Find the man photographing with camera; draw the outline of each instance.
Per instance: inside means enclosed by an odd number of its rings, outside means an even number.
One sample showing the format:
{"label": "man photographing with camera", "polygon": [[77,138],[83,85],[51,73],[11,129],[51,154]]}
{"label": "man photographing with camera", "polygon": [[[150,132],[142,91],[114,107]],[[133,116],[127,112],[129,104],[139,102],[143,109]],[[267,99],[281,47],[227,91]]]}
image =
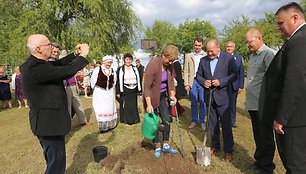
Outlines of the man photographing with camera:
{"label": "man photographing with camera", "polygon": [[65,173],[66,164],[65,135],[68,134],[71,128],[71,120],[68,109],[66,93],[63,84],[63,80],[74,75],[78,71],[88,64],[86,57],[89,52],[89,46],[86,44],[77,44],[75,53],[69,55],[62,59],[57,60],[55,64],[51,64],[48,60],[52,53],[54,47],[46,36],[39,34],[35,34],[28,37],[27,46],[31,54],[21,66],[20,69],[23,75],[22,82],[22,86],[29,103],[30,109],[29,113],[31,129],[34,134],[39,140],[43,150],[47,165],[46,174],[56,173],[61,174]]}

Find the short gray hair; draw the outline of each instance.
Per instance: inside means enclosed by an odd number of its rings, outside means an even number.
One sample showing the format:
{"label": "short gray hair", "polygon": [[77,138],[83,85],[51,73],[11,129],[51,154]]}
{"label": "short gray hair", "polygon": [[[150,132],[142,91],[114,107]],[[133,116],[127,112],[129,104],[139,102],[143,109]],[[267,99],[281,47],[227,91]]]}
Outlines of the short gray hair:
{"label": "short gray hair", "polygon": [[36,40],[31,40],[29,41],[28,39],[27,46],[28,49],[31,53],[34,52],[36,48],[40,45],[40,41],[35,39]]}

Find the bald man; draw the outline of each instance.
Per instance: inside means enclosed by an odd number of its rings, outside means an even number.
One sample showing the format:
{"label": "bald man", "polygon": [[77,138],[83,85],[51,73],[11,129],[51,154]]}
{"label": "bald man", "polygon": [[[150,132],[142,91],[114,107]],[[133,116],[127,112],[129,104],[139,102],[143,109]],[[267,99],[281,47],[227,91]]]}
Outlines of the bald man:
{"label": "bald man", "polygon": [[207,56],[203,57],[200,61],[199,67],[196,75],[195,79],[204,89],[205,98],[205,102],[209,105],[209,101],[211,89],[215,89],[212,96],[211,101],[211,106],[209,112],[208,124],[211,131],[212,145],[211,152],[213,156],[217,150],[218,152],[221,148],[220,141],[220,128],[218,122],[219,119],[221,121],[224,150],[225,155],[224,159],[229,162],[233,160],[233,152],[234,144],[231,121],[230,112],[230,107],[229,109],[230,101],[231,91],[230,87],[231,83],[237,79],[238,68],[233,56],[220,51],[220,45],[217,40],[213,39],[213,40],[208,41],[206,46]]}
{"label": "bald man", "polygon": [[46,174],[64,174],[66,165],[65,135],[68,134],[71,128],[71,119],[69,114],[66,93],[63,84],[63,80],[73,75],[88,64],[86,57],[89,52],[89,46],[86,44],[80,44],[76,46],[75,54],[72,54],[51,64],[48,60],[52,53],[53,45],[46,36],[39,34],[35,34],[28,37],[27,46],[31,55],[20,67],[23,76],[22,80],[22,84],[24,91],[29,103],[30,109],[29,113],[31,129],[34,135],[38,138],[43,150],[47,165]]}
{"label": "bald man", "polygon": [[[262,33],[257,29],[253,28],[248,31],[245,38],[247,47],[250,51],[250,55],[248,65],[247,75],[246,82],[246,108],[250,114],[253,131],[254,141],[255,139],[256,149],[254,155],[255,162],[252,164],[252,168],[256,170],[261,170],[262,173],[273,173],[275,166],[273,162],[274,153],[275,149],[274,140],[270,135],[273,134],[273,129],[270,127],[260,127],[260,121],[258,115],[258,107],[259,95],[262,81],[263,77],[267,70],[276,52],[264,44]],[[266,128],[266,132],[270,134],[269,136],[262,135],[261,130]],[[262,140],[266,138],[266,140]]]}
{"label": "bald man", "polygon": [[[271,127],[273,124],[278,149],[281,159],[287,171],[286,174],[306,174],[306,138],[304,137],[306,133],[306,84],[305,86],[306,78],[305,74],[306,60],[306,27],[304,11],[299,4],[292,2],[279,8],[275,14],[277,27],[283,37],[287,39],[285,43],[275,56],[268,69],[264,77],[260,94],[260,106],[259,115],[261,120],[263,120],[263,124]],[[265,131],[263,134],[267,134]]]}

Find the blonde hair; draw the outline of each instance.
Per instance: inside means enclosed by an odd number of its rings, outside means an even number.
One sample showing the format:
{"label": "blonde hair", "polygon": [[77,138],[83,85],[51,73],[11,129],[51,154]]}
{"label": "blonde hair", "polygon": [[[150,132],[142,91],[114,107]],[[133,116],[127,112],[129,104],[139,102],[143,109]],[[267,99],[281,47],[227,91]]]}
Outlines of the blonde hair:
{"label": "blonde hair", "polygon": [[167,58],[170,59],[168,58],[172,58],[177,59],[178,58],[178,54],[179,52],[177,47],[173,45],[166,45],[162,50],[161,54]]}

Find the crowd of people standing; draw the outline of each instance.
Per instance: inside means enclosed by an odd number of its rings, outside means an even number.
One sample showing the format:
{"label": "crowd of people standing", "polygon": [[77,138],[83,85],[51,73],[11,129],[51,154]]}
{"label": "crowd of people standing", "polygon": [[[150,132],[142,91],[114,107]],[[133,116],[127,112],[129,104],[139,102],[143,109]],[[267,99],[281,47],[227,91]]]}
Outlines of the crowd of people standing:
{"label": "crowd of people standing", "polygon": [[[188,54],[185,60],[183,73],[173,65],[178,57],[178,48],[173,45],[166,45],[159,56],[153,57],[145,69],[136,59],[136,66],[132,64],[134,57],[129,52],[123,55],[124,64],[117,69],[112,65],[114,60],[111,56],[103,56],[101,64],[91,69],[85,68],[88,63],[87,57],[90,47],[86,44],[78,44],[73,53],[64,56],[60,59],[60,48],[57,44],[51,43],[47,37],[39,34],[31,35],[28,39],[27,45],[31,55],[20,68],[16,67],[13,79],[5,73],[5,68],[0,66],[0,99],[3,103],[3,108],[12,108],[10,84],[12,80],[19,109],[24,101],[24,106],[30,108],[30,123],[32,131],[37,137],[43,149],[47,164],[47,173],[64,173],[66,164],[65,147],[65,137],[71,129],[71,117],[76,113],[82,126],[88,124],[83,105],[77,93],[78,80],[77,75],[83,68],[83,85],[85,97],[89,97],[89,89],[93,90],[92,103],[100,132],[110,131],[116,127],[119,122],[128,125],[138,124],[141,120],[138,109],[138,96],[142,95],[144,111],[148,113],[156,113],[164,126],[161,139],[158,131],[152,141],[155,147],[154,156],[159,159],[163,153],[177,154],[179,152],[170,146],[169,139],[172,120],[170,106],[178,105],[179,96],[189,94],[191,113],[189,129],[193,129],[199,124],[203,130],[209,129],[211,136],[211,155],[214,155],[223,148],[225,161],[230,162],[234,159],[235,143],[232,129],[238,127],[236,120],[236,108],[237,96],[246,88],[246,108],[250,116],[255,145],[253,169],[258,170],[262,173],[273,173],[275,166],[273,161],[275,149],[275,140],[282,161],[288,173],[306,173],[306,155],[305,151],[306,141],[301,137],[306,132],[305,105],[306,101],[305,72],[305,66],[306,27],[304,10],[296,3],[292,2],[283,6],[275,13],[277,26],[281,33],[287,40],[277,53],[265,44],[261,31],[255,28],[249,30],[245,35],[245,41],[250,53],[246,81],[244,85],[244,71],[242,57],[235,53],[235,43],[231,41],[227,42],[223,52],[219,42],[215,39],[208,40],[205,46],[202,37],[195,37],[194,42],[194,52]],[[117,112],[116,99],[119,103],[119,115]],[[222,130],[223,145],[220,140]],[[185,80],[177,78],[183,76]]]}

